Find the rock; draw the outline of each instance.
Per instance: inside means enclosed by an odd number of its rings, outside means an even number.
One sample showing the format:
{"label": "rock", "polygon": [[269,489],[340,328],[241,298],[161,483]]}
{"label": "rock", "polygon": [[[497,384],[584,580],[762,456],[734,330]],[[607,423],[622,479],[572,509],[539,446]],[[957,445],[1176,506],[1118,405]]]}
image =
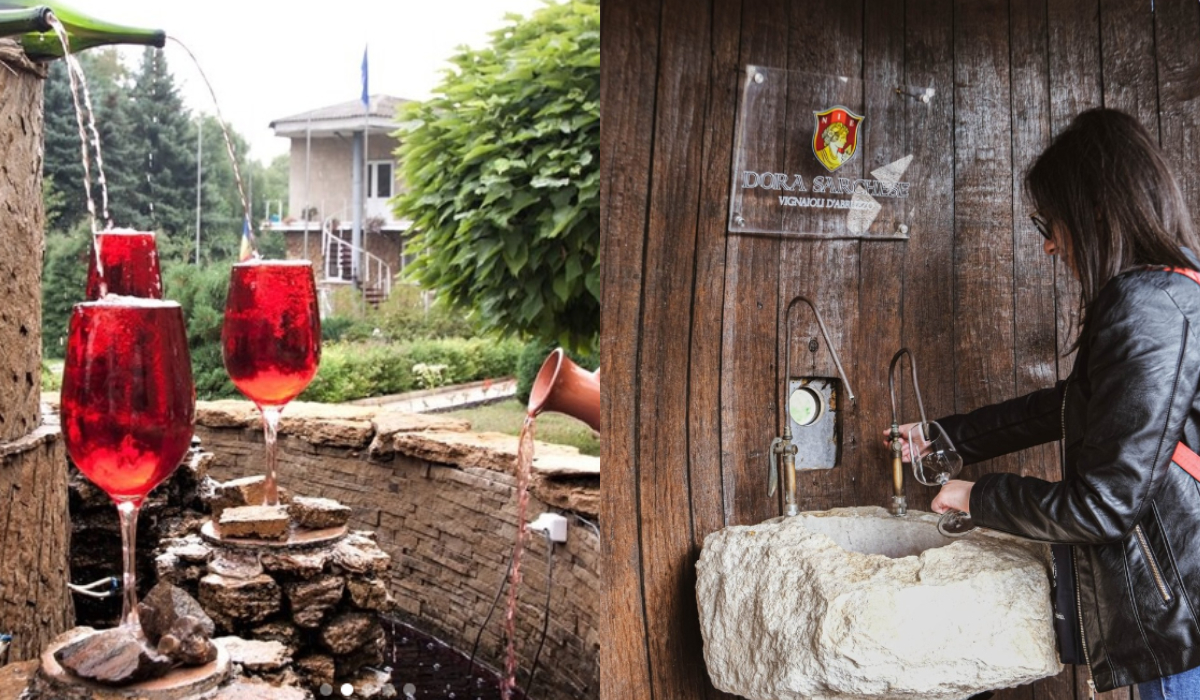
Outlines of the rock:
{"label": "rock", "polygon": [[367,579],[352,577],[346,580],[346,585],[351,601],[355,607],[366,610],[379,611],[390,611],[395,604],[385,584],[380,579]]}
{"label": "rock", "polygon": [[378,698],[394,698],[398,696],[396,689],[392,683],[389,675],[382,671],[371,668],[363,668],[348,680],[354,690],[354,697],[366,700],[374,700]]}
{"label": "rock", "polygon": [[257,505],[226,508],[222,511],[218,521],[222,538],[238,538],[275,540],[287,539],[289,531],[289,520],[286,507]]}
{"label": "rock", "polygon": [[185,565],[172,551],[167,551],[158,555],[155,559],[155,570],[159,581],[164,581],[177,586],[185,586],[196,583],[207,571],[207,566],[202,564]]}
{"label": "rock", "polygon": [[227,549],[220,552],[207,565],[207,572],[230,578],[243,579],[251,579],[264,574],[264,568],[257,554],[252,552],[243,552]]}
{"label": "rock", "polygon": [[182,562],[189,564],[206,564],[213,556],[213,550],[198,535],[191,535],[164,544],[164,546]]}
{"label": "rock", "polygon": [[191,618],[195,627],[206,639],[211,638],[215,631],[214,624],[199,603],[183,590],[166,582],[158,582],[138,605],[138,613],[144,633],[151,644],[158,644],[161,637],[171,631],[177,620],[186,616]]}
{"label": "rock", "polygon": [[226,399],[211,401],[196,401],[196,423],[210,428],[261,428],[261,415],[253,403],[245,400]]}
{"label": "rock", "polygon": [[291,552],[266,552],[262,554],[261,562],[266,571],[275,574],[283,574],[303,579],[308,579],[320,574],[324,569],[331,556],[331,549],[323,547],[315,551],[307,553]]}
{"label": "rock", "polygon": [[333,684],[335,677],[335,665],[334,660],[331,656],[320,654],[305,657],[296,661],[296,666],[300,674],[311,687],[318,687],[322,684]]}
{"label": "rock", "polygon": [[264,682],[252,679],[243,679],[224,687],[211,700],[312,700],[312,694],[298,687],[275,686]]}
{"label": "rock", "polygon": [[274,580],[265,574],[249,579],[233,579],[210,573],[200,580],[199,599],[201,604],[211,617],[219,629],[232,630],[236,624],[253,624],[261,622],[281,609],[282,597],[279,587]]}
{"label": "rock", "polygon": [[173,664],[172,660],[145,647],[125,628],[115,628],[86,635],[56,651],[54,657],[62,667],[78,677],[106,685],[119,686],[162,676],[169,672]]}
{"label": "rock", "polygon": [[339,678],[351,676],[368,666],[377,667],[383,665],[384,636],[381,629],[377,629],[372,635],[368,636],[364,644],[348,654],[335,657],[335,675]]}
{"label": "rock", "polygon": [[350,517],[352,509],[332,499],[322,498],[295,497],[288,510],[290,516],[300,527],[317,530],[322,529],[340,527],[346,524]]}
{"label": "rock", "polygon": [[403,434],[433,430],[441,432],[465,432],[470,430],[470,422],[463,420],[427,414],[417,414],[386,410],[377,414],[374,419],[375,436],[367,450],[372,459],[386,459],[397,452],[396,437]]}
{"label": "rock", "polygon": [[285,585],[285,590],[292,613],[292,619],[299,627],[312,629],[317,627],[342,599],[345,581],[339,576],[327,575],[316,579]]}
{"label": "rock", "polygon": [[212,662],[217,658],[218,650],[211,640],[213,623],[206,615],[202,621],[190,615],[183,615],[175,620],[168,631],[159,638],[157,648],[158,652],[185,666],[199,666]]}
{"label": "rock", "polygon": [[345,656],[374,640],[382,637],[382,631],[377,617],[366,613],[347,613],[339,616],[321,629],[319,635],[322,644],[336,656]]}
{"label": "rock", "polygon": [[377,575],[386,572],[390,565],[390,557],[378,547],[374,541],[360,533],[356,532],[350,534],[335,546],[332,558],[334,564],[344,570],[354,574],[366,574]]}
{"label": "rock", "polygon": [[225,649],[229,653],[231,663],[238,664],[251,673],[267,673],[281,671],[291,663],[291,657],[284,645],[276,641],[248,640],[233,636],[220,638],[214,641]]}
{"label": "rock", "polygon": [[251,638],[266,641],[276,641],[284,645],[289,654],[293,654],[301,647],[302,639],[300,632],[295,625],[280,621],[266,623],[251,630]]}
{"label": "rock", "polygon": [[[238,507],[263,505],[265,496],[265,476],[256,476],[232,480],[224,483],[214,482],[209,486],[211,492],[205,495],[205,501],[212,511],[213,517],[219,519],[225,509]],[[291,501],[290,495],[285,489],[279,488],[280,502],[285,504]]]}
{"label": "rock", "polygon": [[730,527],[707,536],[697,567],[697,597],[706,664],[712,682],[718,689],[750,699],[810,698],[814,700],[885,699],[955,700],[988,690],[1028,683],[1060,672],[1051,615],[1046,547],[981,530],[953,541],[936,533],[937,516],[910,511],[906,518],[894,518],[881,507],[842,508],[771,520],[758,525]]}
{"label": "rock", "polygon": [[537,498],[552,507],[571,511],[586,516],[598,517],[600,510],[600,500],[601,494],[599,477],[557,478],[548,478],[535,472],[530,489]]}

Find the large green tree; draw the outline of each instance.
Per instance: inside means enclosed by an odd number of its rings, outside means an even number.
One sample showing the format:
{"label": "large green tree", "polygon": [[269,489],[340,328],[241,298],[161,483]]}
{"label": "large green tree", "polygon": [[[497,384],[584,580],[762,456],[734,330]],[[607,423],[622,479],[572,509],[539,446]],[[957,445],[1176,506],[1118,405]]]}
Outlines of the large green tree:
{"label": "large green tree", "polygon": [[599,327],[599,168],[599,0],[573,0],[541,8],[526,19],[510,14],[504,27],[493,33],[491,45],[481,50],[464,49],[450,60],[457,69],[448,72],[431,99],[402,108],[399,157],[407,187],[394,201],[397,216],[411,219],[416,233],[408,249],[417,259],[407,270],[426,288],[437,290],[440,297],[472,311],[484,328],[556,342],[577,349],[594,349]]}
{"label": "large green tree", "polygon": [[195,184],[195,133],[162,51],[148,47],[143,53],[141,63],[135,75],[131,93],[134,111],[132,140],[140,150],[139,179],[133,200],[140,219],[135,225],[158,231],[160,257],[182,260],[187,258],[194,228]]}

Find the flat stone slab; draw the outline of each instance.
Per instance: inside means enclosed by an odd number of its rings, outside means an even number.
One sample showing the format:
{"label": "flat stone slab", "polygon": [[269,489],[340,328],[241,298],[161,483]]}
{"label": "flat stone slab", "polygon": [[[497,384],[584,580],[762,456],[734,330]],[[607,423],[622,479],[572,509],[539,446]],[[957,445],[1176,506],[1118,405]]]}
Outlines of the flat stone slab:
{"label": "flat stone slab", "polygon": [[301,528],[317,530],[339,527],[346,525],[353,510],[333,499],[309,497],[295,497],[289,507],[288,512],[293,521]]}
{"label": "flat stone slab", "polygon": [[219,521],[219,528],[223,538],[246,538],[272,540],[287,539],[290,527],[287,506],[259,506],[228,507],[222,512]]}
{"label": "flat stone slab", "polygon": [[320,530],[289,529],[287,538],[275,540],[227,537],[219,527],[210,520],[201,527],[201,535],[203,539],[221,548],[227,548],[251,550],[272,549],[292,551],[302,551],[332,544],[346,537],[349,529],[345,526]]}
{"label": "flat stone slab", "polygon": [[203,666],[188,668],[182,667],[174,669],[165,677],[117,688],[106,687],[77,678],[61,667],[54,657],[55,652],[82,636],[94,633],[93,628],[79,627],[66,632],[49,645],[40,658],[40,668],[34,683],[46,687],[46,696],[64,700],[189,700],[214,690],[227,679],[230,669],[230,655],[219,647],[216,660]]}
{"label": "flat stone slab", "polygon": [[707,536],[697,567],[697,598],[706,664],[715,687],[751,700],[860,700],[958,700],[988,690],[1025,684],[1060,672],[1049,600],[1048,547],[980,529],[960,539],[943,538],[936,530],[937,515],[912,511],[904,518],[896,518],[880,507],[859,507],[807,513],[750,526],[730,527]]}
{"label": "flat stone slab", "polygon": [[222,637],[213,641],[228,652],[231,662],[240,665],[252,672],[267,672],[280,670],[287,666],[291,663],[291,657],[286,647],[278,641],[247,640],[236,637]]}

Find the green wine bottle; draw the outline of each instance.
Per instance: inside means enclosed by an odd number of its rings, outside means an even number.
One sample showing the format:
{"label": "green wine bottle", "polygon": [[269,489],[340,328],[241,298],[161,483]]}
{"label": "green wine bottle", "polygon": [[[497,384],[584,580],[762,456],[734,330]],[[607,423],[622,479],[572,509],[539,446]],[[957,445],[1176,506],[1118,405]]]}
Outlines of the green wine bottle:
{"label": "green wine bottle", "polygon": [[5,37],[33,32],[43,32],[50,31],[49,17],[51,12],[49,8],[43,5],[26,9],[8,10],[0,10],[0,37]]}
{"label": "green wine bottle", "polygon": [[[166,35],[163,31],[116,24],[100,20],[70,8],[54,0],[0,0],[0,10],[28,9],[40,4],[47,6],[66,30],[71,51],[76,52],[103,45],[124,44],[146,45],[161,48],[165,45]],[[20,37],[20,41],[27,55],[33,60],[50,60],[65,55],[58,34],[52,31],[24,33]]]}

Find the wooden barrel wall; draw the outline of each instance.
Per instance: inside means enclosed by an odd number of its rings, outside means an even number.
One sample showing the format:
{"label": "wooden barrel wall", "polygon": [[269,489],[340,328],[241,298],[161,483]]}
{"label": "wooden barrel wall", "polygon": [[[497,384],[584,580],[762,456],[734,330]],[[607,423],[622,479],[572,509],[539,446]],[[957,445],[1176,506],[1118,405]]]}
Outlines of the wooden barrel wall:
{"label": "wooden barrel wall", "polygon": [[[926,407],[933,416],[960,411],[1050,385],[1068,369],[1076,290],[1065,269],[1043,254],[1020,191],[1023,174],[1034,158],[1077,113],[1098,105],[1134,113],[1158,137],[1176,168],[1193,213],[1200,205],[1200,4],[1192,0],[761,0],[603,0],[602,13],[602,208],[604,430],[602,539],[606,593],[601,664],[603,698],[718,698],[705,673],[694,595],[694,564],[706,534],[728,525],[754,523],[781,513],[780,502],[765,495],[770,440],[781,432],[778,409],[785,329],[790,328],[794,347],[820,335],[810,313],[796,309],[789,324],[782,312],[797,294],[813,299],[824,317],[859,400],[844,413],[842,466],[803,473],[798,494],[802,510],[889,503],[892,477],[881,433],[890,422],[886,363],[905,344],[917,352]],[[928,107],[885,108],[883,117],[900,124],[920,167],[910,241],[808,240],[726,235],[739,99],[745,65],[847,75],[876,83],[933,86],[941,97]],[[965,479],[996,469],[1056,479],[1060,469],[1054,444],[964,469]],[[1069,668],[1056,678],[997,693],[998,700],[1086,698],[1084,674]],[[836,375],[823,340],[816,352],[796,352],[791,374]],[[935,491],[908,478],[909,507],[926,510]],[[795,158],[810,144],[779,140],[781,163]],[[1122,688],[1101,697],[1128,700],[1131,692]]]}
{"label": "wooden barrel wall", "polygon": [[44,422],[39,403],[41,376],[41,287],[43,242],[42,163],[43,131],[42,95],[44,72],[26,61],[14,42],[0,39],[0,632],[13,635],[10,661],[35,658],[49,641],[73,624],[73,604],[66,585],[69,579],[66,455],[56,421]]}

